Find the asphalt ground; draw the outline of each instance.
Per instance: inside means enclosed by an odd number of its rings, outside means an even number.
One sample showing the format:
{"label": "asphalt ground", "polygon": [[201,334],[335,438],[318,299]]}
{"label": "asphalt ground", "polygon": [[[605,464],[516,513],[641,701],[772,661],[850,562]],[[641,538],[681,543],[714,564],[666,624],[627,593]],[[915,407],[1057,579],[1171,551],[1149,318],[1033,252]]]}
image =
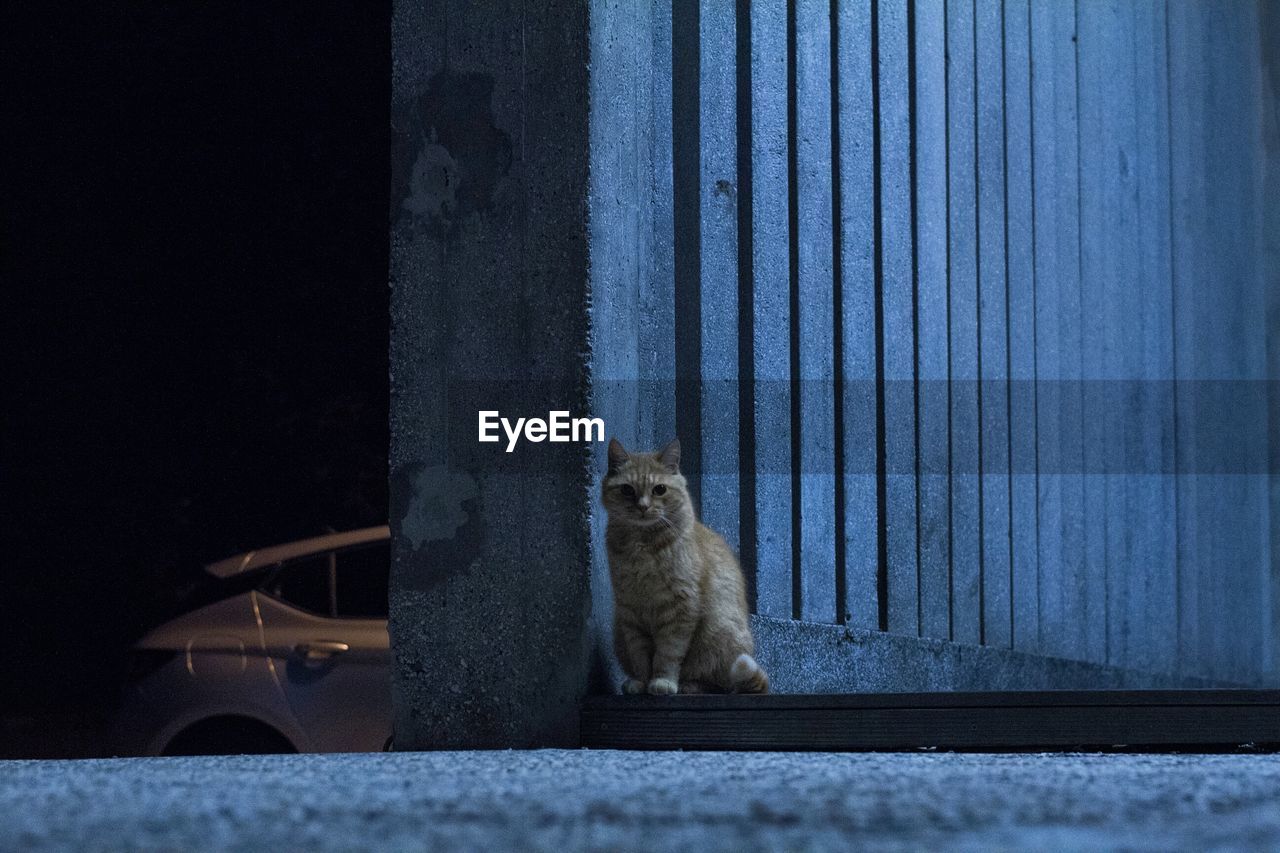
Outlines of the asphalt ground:
{"label": "asphalt ground", "polygon": [[992,850],[1280,850],[1280,755],[972,754],[930,753],[886,754],[561,751],[550,750],[0,762],[0,850],[475,850],[479,851],[668,850]]}

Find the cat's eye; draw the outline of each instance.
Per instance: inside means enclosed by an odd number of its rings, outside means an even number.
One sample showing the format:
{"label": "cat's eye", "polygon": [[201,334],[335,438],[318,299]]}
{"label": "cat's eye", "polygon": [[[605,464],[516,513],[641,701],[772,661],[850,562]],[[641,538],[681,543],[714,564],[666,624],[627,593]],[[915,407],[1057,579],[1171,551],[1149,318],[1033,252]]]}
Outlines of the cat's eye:
{"label": "cat's eye", "polygon": [[635,490],[630,484],[623,484],[620,488],[621,493],[626,497],[630,498],[634,498],[636,494]]}
{"label": "cat's eye", "polygon": [[652,490],[653,495],[658,496],[665,495],[666,489],[665,485],[658,484],[654,486]]}

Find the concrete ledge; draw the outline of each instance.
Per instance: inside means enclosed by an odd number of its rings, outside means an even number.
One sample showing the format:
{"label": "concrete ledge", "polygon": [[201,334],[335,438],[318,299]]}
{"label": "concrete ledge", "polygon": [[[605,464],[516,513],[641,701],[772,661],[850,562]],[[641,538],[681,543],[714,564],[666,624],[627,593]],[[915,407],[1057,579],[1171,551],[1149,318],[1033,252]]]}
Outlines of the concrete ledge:
{"label": "concrete ledge", "polygon": [[752,621],[759,661],[769,673],[774,693],[827,693],[1171,688],[1186,687],[1243,686],[1166,674],[1146,673],[995,648],[861,630],[835,625],[799,622],[755,616]]}
{"label": "concrete ledge", "polygon": [[552,750],[34,762],[0,762],[0,849],[375,850],[654,850],[875,849],[879,850],[1274,849],[1280,845],[1280,756],[851,754],[602,752]]}
{"label": "concrete ledge", "polygon": [[849,693],[746,695],[590,696],[582,709],[582,745],[599,749],[785,751],[908,751],[921,750],[1075,752],[1088,750],[1117,751],[1270,752],[1280,750],[1280,691],[1276,690],[1087,690]]}

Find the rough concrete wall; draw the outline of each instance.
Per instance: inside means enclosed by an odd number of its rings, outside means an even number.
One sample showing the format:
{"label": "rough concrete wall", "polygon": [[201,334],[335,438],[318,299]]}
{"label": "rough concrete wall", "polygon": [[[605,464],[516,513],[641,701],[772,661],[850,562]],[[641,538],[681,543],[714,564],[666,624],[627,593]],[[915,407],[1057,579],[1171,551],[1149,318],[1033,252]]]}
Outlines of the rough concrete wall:
{"label": "rough concrete wall", "polygon": [[543,416],[555,408],[582,415],[587,410],[587,337],[588,21],[586,0],[469,3],[402,0],[393,10],[391,527],[393,535],[391,610],[396,748],[566,746],[576,744],[578,704],[586,688],[590,643],[585,623],[590,609],[587,454],[581,444],[524,443],[508,455],[503,445],[477,443],[477,411],[493,408],[510,417]]}
{"label": "rough concrete wall", "polygon": [[[674,435],[674,326],[671,140],[671,0],[595,0],[591,7],[591,162],[590,201],[592,414],[603,418],[609,433],[633,449],[654,449]],[[595,688],[608,691],[620,685],[623,676],[611,649],[613,604],[603,539],[605,515],[597,500],[598,479],[606,467],[604,443],[593,446],[590,499],[592,504],[593,632],[597,642],[600,681]]]}
{"label": "rough concrete wall", "polygon": [[[681,187],[673,177],[673,90],[701,95],[702,75],[674,74],[671,0],[564,0],[530,9],[516,4],[399,3],[394,18],[392,253],[392,521],[395,543],[392,607],[398,747],[571,745],[576,739],[577,704],[595,665],[595,689],[614,690],[618,678],[609,640],[612,607],[601,541],[604,515],[595,509],[603,446],[524,444],[511,454],[474,441],[478,408],[532,416],[554,408],[598,415],[627,445],[654,448],[669,438],[675,425],[677,325],[674,245],[677,200],[697,200],[707,187]],[[759,650],[779,692],[1167,685],[1175,677],[1024,652],[1065,652],[1038,643],[1016,651],[780,620],[759,619]],[[716,297],[696,278],[699,354],[716,332],[737,336],[739,328],[698,300]],[[1264,75],[1274,81],[1274,23],[1263,3]],[[791,565],[770,563],[779,589],[790,613]],[[759,287],[763,260],[775,257],[758,230],[752,269]],[[763,128],[768,114],[759,84],[752,89],[753,127]],[[1275,301],[1275,237],[1266,243],[1268,297]],[[706,5],[695,20],[697,37],[724,12]],[[775,187],[760,178],[755,195],[768,204],[782,203]],[[752,16],[751,43],[769,33],[769,20]],[[779,155],[762,142],[757,175]],[[1275,183],[1274,147],[1268,150],[1266,188]],[[674,136],[701,149],[702,139],[685,128]],[[692,456],[703,437],[683,436]],[[755,525],[752,534],[767,540],[771,526]],[[1274,100],[1264,132],[1274,134]],[[1264,210],[1265,223],[1276,219],[1274,202]],[[857,142],[852,118],[843,138]],[[814,564],[831,573],[834,559]],[[727,107],[720,95],[704,105]],[[858,29],[844,21],[845,39]],[[765,546],[743,543],[753,555]]]}
{"label": "rough concrete wall", "polygon": [[1270,414],[1269,433],[1269,492],[1272,522],[1269,531],[1271,547],[1271,575],[1270,632],[1264,669],[1272,683],[1280,681],[1280,522],[1280,477],[1275,476],[1280,470],[1280,392],[1274,379],[1280,376],[1280,5],[1268,0],[1259,0],[1261,87],[1262,166],[1263,178],[1259,183],[1262,199],[1262,263],[1263,285],[1267,300],[1267,361],[1269,370],[1268,401]]}
{"label": "rough concrete wall", "polygon": [[[851,4],[833,19],[823,3],[756,3],[735,22],[753,49],[736,53],[740,87],[750,79],[749,121],[726,125],[719,79],[729,59],[723,10],[709,3],[678,4],[674,32],[677,350],[683,384],[677,402],[686,466],[705,480],[718,461],[751,458],[737,504],[701,484],[702,516],[742,549],[761,613],[1004,648],[1120,668],[1260,685],[1273,675],[1271,538],[1262,383],[1267,379],[1260,233],[1273,234],[1259,152],[1258,16],[1251,0],[1219,4],[1010,3],[966,1],[922,6],[911,20],[906,3]],[[736,302],[744,321],[732,322],[733,283],[722,275],[735,250],[698,202],[713,194],[709,168],[746,147],[735,204],[751,213],[741,230]],[[689,392],[720,378],[725,354],[737,351],[740,407]],[[765,379],[777,379],[783,397],[765,398]],[[768,211],[785,214],[771,234]]]}

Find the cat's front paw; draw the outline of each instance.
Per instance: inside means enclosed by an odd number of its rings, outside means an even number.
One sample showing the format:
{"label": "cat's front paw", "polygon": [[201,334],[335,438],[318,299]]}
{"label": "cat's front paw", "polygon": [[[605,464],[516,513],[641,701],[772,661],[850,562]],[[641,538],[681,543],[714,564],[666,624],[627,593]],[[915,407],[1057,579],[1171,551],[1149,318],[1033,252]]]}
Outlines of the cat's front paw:
{"label": "cat's front paw", "polygon": [[648,685],[648,693],[656,695],[671,695],[678,693],[678,685],[676,681],[668,678],[653,678]]}
{"label": "cat's front paw", "polygon": [[627,678],[622,685],[622,693],[628,695],[640,694],[646,692],[646,685],[644,681],[633,678]]}

